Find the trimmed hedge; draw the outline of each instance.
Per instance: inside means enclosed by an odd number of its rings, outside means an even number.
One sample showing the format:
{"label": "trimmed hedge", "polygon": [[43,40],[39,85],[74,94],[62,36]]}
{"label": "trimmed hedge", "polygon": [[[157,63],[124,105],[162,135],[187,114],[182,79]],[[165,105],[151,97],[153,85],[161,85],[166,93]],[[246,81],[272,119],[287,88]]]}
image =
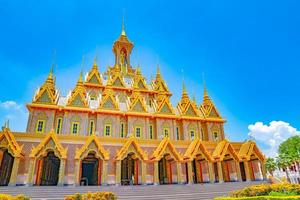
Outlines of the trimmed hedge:
{"label": "trimmed hedge", "polygon": [[269,193],[277,193],[286,194],[292,196],[296,196],[300,195],[300,185],[298,184],[281,183],[279,184],[266,184],[256,185],[250,186],[240,190],[235,191],[231,193],[230,194],[231,197],[243,197],[262,196],[267,196],[271,194]]}
{"label": "trimmed hedge", "polygon": [[254,197],[236,197],[238,198],[232,197],[220,197],[214,199],[216,200],[300,200],[300,196],[256,196]]}
{"label": "trimmed hedge", "polygon": [[14,197],[10,195],[2,194],[0,194],[0,200],[29,200],[31,199],[23,195],[18,195]]}
{"label": "trimmed hedge", "polygon": [[84,194],[77,193],[73,195],[69,195],[64,198],[64,200],[116,200],[117,198],[117,197],[114,193],[110,192],[102,192],[90,193],[91,192]]}

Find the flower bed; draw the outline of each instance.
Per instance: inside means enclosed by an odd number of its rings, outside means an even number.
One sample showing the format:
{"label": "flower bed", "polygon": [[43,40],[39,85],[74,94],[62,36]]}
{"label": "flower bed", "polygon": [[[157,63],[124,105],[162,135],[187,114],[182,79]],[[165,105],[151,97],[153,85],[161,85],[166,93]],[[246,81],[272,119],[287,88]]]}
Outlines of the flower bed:
{"label": "flower bed", "polygon": [[69,195],[64,198],[66,200],[116,200],[117,198],[117,197],[114,193],[110,192],[102,192],[90,193],[91,192],[84,194],[80,194],[78,193],[73,195]]}
{"label": "flower bed", "polygon": [[26,197],[23,195],[18,195],[14,197],[10,195],[2,194],[0,194],[0,200],[30,200],[30,198]]}
{"label": "flower bed", "polygon": [[267,199],[274,200],[278,200],[282,199],[287,200],[292,199],[290,200],[298,199],[300,200],[300,185],[298,184],[281,183],[279,184],[265,184],[250,186],[243,189],[237,191],[231,192],[229,197],[219,197],[214,199],[217,200],[242,200],[246,199],[265,200],[269,200]]}

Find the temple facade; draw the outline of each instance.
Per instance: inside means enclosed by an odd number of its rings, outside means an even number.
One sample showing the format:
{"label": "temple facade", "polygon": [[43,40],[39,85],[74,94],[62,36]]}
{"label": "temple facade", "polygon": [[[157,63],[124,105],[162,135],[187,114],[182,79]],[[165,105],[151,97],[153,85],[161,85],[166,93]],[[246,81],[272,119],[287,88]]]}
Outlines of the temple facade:
{"label": "temple facade", "polygon": [[202,103],[197,103],[195,99],[190,97],[183,83],[181,99],[175,107],[170,102],[171,93],[158,67],[155,78],[148,81],[143,75],[140,67],[132,67],[130,54],[134,46],[127,36],[123,26],[121,35],[113,44],[113,52],[115,56],[115,63],[101,74],[95,58],[90,70],[84,77],[81,71],[75,87],[65,96],[61,96],[55,84],[55,80],[52,68],[44,83],[35,93],[32,102],[27,104],[29,114],[26,132],[12,132],[6,124],[0,133],[0,185],[120,185],[143,184],[186,184],[262,180],[266,178],[264,156],[253,141],[239,142],[231,142],[226,140],[223,126],[226,121],[220,114],[205,88]]}

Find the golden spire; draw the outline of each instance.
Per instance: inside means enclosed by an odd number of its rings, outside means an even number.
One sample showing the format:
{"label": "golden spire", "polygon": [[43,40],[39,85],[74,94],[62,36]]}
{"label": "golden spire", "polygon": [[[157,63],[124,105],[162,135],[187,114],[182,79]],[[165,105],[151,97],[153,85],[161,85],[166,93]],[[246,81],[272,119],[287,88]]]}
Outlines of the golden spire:
{"label": "golden spire", "polygon": [[183,79],[183,81],[182,85],[183,83],[182,88],[182,93],[184,94],[185,93],[186,94],[187,93],[185,83]]}
{"label": "golden spire", "polygon": [[83,83],[83,78],[81,77],[83,77],[82,73],[82,69],[81,69],[78,81],[78,83]]}
{"label": "golden spire", "polygon": [[97,56],[95,56],[94,59],[93,64],[93,68],[97,68]]}
{"label": "golden spire", "polygon": [[206,100],[211,98],[209,97],[206,85],[205,76],[204,78],[204,73],[202,74],[203,78],[203,83],[204,91],[203,100]]}
{"label": "golden spire", "polygon": [[122,24],[122,30],[121,34],[122,36],[126,36],[125,28],[124,15],[123,13]]}
{"label": "golden spire", "polygon": [[159,65],[157,65],[156,79],[161,78],[160,69]]}

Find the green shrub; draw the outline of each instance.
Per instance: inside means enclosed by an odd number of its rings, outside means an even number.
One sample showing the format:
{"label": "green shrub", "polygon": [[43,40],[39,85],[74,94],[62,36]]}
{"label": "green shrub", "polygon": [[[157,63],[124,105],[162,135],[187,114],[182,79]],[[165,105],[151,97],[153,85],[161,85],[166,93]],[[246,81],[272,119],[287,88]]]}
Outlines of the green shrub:
{"label": "green shrub", "polygon": [[216,200],[300,200],[300,196],[257,196],[253,197],[218,197],[214,199]]}
{"label": "green shrub", "polygon": [[20,194],[15,197],[11,196],[12,195],[0,194],[0,200],[29,200],[31,199],[23,195],[20,195]]}
{"label": "green shrub", "polygon": [[262,196],[268,196],[272,191],[274,195],[275,194],[274,192],[291,195],[291,196],[295,196],[300,195],[300,185],[298,184],[291,184],[285,183],[282,183],[278,184],[266,184],[256,185],[250,186],[240,190],[235,191],[230,194],[231,197],[243,197]]}
{"label": "green shrub", "polygon": [[117,198],[115,194],[111,192],[100,192],[92,193],[88,192],[90,193],[82,194],[77,193],[73,195],[69,195],[64,198],[66,200],[116,200]]}

